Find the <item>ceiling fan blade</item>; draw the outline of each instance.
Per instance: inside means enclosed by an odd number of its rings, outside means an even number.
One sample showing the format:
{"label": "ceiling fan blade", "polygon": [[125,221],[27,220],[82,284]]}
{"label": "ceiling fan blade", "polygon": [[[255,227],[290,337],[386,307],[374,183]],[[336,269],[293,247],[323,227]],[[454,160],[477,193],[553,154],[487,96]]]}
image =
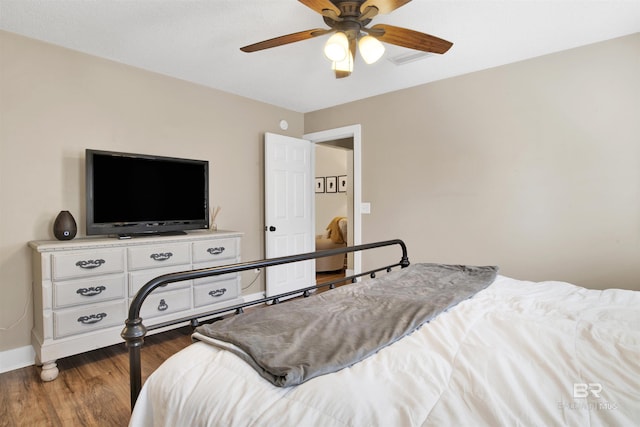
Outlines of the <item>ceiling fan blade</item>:
{"label": "ceiling fan blade", "polygon": [[422,51],[443,54],[454,44],[450,42],[431,35],[408,29],[384,24],[376,24],[367,31],[379,40],[383,42]]}
{"label": "ceiling fan blade", "polygon": [[292,43],[305,40],[332,32],[332,29],[312,29],[282,36],[263,41],[239,48],[244,52],[253,52]]}
{"label": "ceiling fan blade", "polygon": [[324,15],[324,10],[329,10],[335,13],[335,15],[340,15],[341,12],[339,8],[329,0],[298,0],[302,3],[313,10],[320,14]]}
{"label": "ceiling fan blade", "polygon": [[411,1],[412,0],[367,0],[361,4],[360,9],[362,13],[366,12],[367,8],[374,7],[378,9],[378,14],[387,14]]}

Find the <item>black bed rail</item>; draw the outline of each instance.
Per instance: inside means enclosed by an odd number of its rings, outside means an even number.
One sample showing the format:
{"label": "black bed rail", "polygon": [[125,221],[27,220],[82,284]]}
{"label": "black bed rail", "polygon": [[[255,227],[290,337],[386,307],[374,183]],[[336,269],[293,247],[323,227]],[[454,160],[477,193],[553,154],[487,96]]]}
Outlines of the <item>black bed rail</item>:
{"label": "black bed rail", "polygon": [[[211,318],[221,314],[234,312],[239,315],[247,307],[271,302],[277,304],[281,299],[301,294],[308,297],[311,291],[325,287],[334,288],[336,284],[350,281],[355,282],[358,277],[367,276],[375,277],[376,273],[380,271],[390,271],[395,267],[406,268],[409,264],[406,245],[402,240],[394,239],[385,241],[281,257],[181,272],[171,273],[156,277],[148,282],[139,290],[129,306],[129,313],[121,336],[125,341],[129,351],[131,407],[133,409],[141,388],[141,364],[140,353],[147,331],[187,322],[195,327],[199,324],[198,319]],[[141,306],[150,293],[157,288],[175,282],[263,268],[267,267],[343,254],[388,246],[399,245],[402,251],[401,260],[397,263],[323,283],[301,288],[296,290],[252,301],[229,306],[209,312],[157,324],[147,327],[143,324],[140,315]]]}

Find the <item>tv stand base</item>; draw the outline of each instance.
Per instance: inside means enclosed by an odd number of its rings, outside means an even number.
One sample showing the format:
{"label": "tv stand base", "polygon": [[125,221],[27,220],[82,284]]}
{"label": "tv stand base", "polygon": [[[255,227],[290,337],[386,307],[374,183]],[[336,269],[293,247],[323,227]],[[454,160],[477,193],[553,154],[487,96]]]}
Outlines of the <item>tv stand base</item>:
{"label": "tv stand base", "polygon": [[144,233],[122,234],[118,234],[117,237],[119,239],[128,239],[142,237],[170,236],[182,236],[188,234],[184,231],[167,231],[165,232],[156,232]]}

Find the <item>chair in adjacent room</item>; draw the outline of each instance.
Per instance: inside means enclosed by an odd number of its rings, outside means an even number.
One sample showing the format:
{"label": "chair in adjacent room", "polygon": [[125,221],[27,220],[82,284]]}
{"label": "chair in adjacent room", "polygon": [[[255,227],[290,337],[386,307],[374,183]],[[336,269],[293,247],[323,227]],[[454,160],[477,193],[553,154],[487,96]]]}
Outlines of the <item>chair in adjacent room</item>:
{"label": "chair in adjacent room", "polygon": [[[347,217],[335,217],[330,223],[324,233],[316,236],[316,251],[346,247],[347,245]],[[346,258],[346,254],[340,254],[316,259],[316,272],[330,272],[344,270]]]}

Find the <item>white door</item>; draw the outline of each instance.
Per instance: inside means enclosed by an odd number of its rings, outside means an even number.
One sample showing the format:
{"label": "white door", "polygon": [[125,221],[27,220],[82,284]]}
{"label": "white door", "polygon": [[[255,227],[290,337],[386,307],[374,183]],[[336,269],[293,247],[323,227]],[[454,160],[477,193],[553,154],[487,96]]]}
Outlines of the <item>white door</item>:
{"label": "white door", "polygon": [[[265,247],[266,259],[314,251],[313,201],[312,197],[314,193],[312,175],[314,168],[311,162],[312,157],[311,153],[312,145],[310,141],[269,133],[265,133]],[[266,293],[268,297],[315,284],[315,260],[310,260],[266,268]]]}

